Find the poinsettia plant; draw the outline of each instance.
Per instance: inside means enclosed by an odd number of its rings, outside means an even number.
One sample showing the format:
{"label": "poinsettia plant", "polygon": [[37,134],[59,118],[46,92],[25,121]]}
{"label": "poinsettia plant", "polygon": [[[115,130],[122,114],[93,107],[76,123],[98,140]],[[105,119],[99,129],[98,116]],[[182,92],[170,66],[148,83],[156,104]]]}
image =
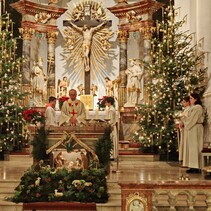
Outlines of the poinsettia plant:
{"label": "poinsettia plant", "polygon": [[66,96],[63,96],[58,99],[59,101],[59,108],[61,109],[64,102],[68,100],[70,98]]}
{"label": "poinsettia plant", "polygon": [[108,96],[103,96],[102,98],[98,98],[98,103],[97,103],[99,107],[100,110],[106,107],[105,105],[105,101],[107,97]]}
{"label": "poinsettia plant", "polygon": [[33,108],[29,108],[29,109],[23,111],[23,117],[26,122],[34,124],[43,123],[45,122],[45,118],[43,113]]}

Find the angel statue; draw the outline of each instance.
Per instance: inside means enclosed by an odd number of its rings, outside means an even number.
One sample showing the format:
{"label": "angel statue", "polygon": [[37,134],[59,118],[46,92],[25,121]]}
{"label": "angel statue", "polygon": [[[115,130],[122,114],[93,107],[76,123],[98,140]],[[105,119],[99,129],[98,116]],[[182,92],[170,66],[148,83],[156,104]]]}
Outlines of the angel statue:
{"label": "angel statue", "polygon": [[59,97],[66,96],[68,95],[68,89],[70,82],[68,81],[66,76],[65,75],[61,81],[59,78],[58,83],[58,93]]}
{"label": "angel statue", "polygon": [[51,14],[45,13],[46,12],[42,12],[37,14],[36,14],[34,18],[36,23],[43,23],[44,24],[48,22],[51,18]]}
{"label": "angel statue", "polygon": [[85,72],[90,70],[90,58],[89,60],[90,55],[92,40],[93,34],[98,30],[104,25],[107,23],[106,21],[102,22],[102,23],[95,27],[90,27],[87,25],[82,26],[84,27],[79,27],[72,22],[70,20],[70,23],[72,26],[74,28],[80,32],[81,32],[83,37],[82,50],[82,56],[84,59]]}
{"label": "angel statue", "polygon": [[96,92],[98,91],[98,86],[94,84],[93,85],[92,83],[91,87],[90,91],[91,89],[91,93],[93,96],[97,96]]}
{"label": "angel statue", "polygon": [[79,96],[84,94],[84,88],[83,84],[81,84],[77,86],[77,88],[79,92],[78,96],[79,94]]}

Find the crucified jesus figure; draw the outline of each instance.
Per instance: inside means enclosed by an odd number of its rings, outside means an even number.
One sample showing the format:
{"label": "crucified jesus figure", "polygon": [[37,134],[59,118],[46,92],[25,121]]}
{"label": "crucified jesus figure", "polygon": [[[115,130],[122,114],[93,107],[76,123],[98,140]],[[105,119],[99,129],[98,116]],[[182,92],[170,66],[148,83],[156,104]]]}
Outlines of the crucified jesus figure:
{"label": "crucified jesus figure", "polygon": [[83,36],[82,51],[84,59],[85,71],[89,71],[90,69],[90,55],[92,39],[94,33],[98,30],[104,25],[107,23],[106,21],[102,22],[102,23],[95,27],[90,27],[87,25],[82,26],[84,27],[79,27],[72,22],[70,20],[69,24],[70,23],[72,27],[81,32]]}

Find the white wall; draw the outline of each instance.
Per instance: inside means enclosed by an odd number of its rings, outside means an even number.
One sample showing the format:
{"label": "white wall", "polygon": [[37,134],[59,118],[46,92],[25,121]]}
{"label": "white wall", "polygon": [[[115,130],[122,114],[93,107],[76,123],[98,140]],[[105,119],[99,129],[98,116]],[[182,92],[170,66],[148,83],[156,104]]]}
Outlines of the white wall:
{"label": "white wall", "polygon": [[[181,15],[177,18],[183,18],[187,13],[187,22],[188,23],[183,26],[182,30],[190,30],[191,33],[195,31],[195,41],[199,42],[200,41],[200,39],[203,44],[202,49],[206,54],[205,60],[205,64],[208,68],[208,74],[211,74],[211,11],[211,1],[209,0],[175,0],[175,8],[179,8],[180,14]],[[211,142],[211,80],[210,80],[206,91],[204,95],[204,105],[206,106],[208,113],[208,124],[205,128],[205,141],[207,141]]]}

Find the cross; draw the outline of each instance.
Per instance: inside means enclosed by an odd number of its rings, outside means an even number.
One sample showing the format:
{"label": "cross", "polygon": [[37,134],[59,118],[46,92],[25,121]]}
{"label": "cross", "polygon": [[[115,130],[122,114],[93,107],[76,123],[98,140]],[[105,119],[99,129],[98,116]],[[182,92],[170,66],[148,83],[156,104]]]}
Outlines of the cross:
{"label": "cross", "polygon": [[75,112],[75,111],[73,108],[72,112],[69,113],[73,115],[73,118],[75,114],[77,114],[77,112]]}
{"label": "cross", "polygon": [[[85,18],[86,19],[77,21],[71,22],[78,27],[84,27],[82,26],[86,25],[91,28],[97,27],[103,23],[102,21],[92,20],[91,19],[91,5],[86,3],[84,11],[84,16]],[[91,86],[90,87],[91,79],[91,72],[89,71],[85,71],[84,84],[85,89],[85,94],[90,94],[90,90]],[[64,20],[63,23],[64,26],[70,26],[72,27],[71,23],[67,20]],[[110,19],[109,21],[105,21],[107,22],[103,26],[110,27],[112,23]],[[89,58],[90,56],[90,52],[88,56]]]}

